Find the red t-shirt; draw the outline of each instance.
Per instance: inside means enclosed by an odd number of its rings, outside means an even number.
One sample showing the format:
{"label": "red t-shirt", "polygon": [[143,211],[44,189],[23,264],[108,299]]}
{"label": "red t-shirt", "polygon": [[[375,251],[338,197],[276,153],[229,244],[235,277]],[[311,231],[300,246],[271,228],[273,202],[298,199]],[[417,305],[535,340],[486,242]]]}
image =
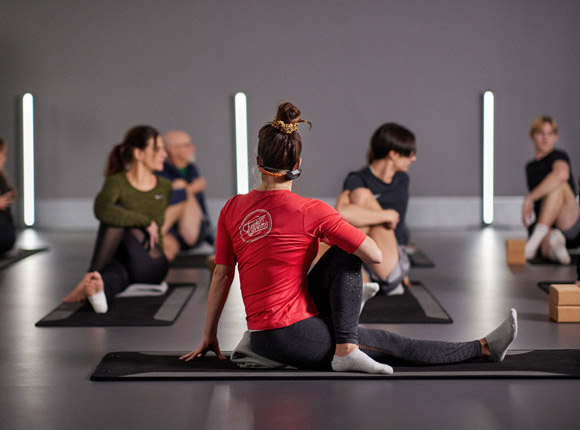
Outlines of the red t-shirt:
{"label": "red t-shirt", "polygon": [[318,251],[319,239],[331,245],[337,245],[350,254],[359,248],[366,236],[348,223],[329,205],[321,201],[305,198],[286,190],[262,191],[254,190],[247,194],[235,196],[229,200],[221,211],[218,222],[215,264],[232,265],[238,264],[242,295],[245,305],[248,328],[252,330],[263,330],[285,327],[318,314],[309,292],[306,279],[309,268]]}

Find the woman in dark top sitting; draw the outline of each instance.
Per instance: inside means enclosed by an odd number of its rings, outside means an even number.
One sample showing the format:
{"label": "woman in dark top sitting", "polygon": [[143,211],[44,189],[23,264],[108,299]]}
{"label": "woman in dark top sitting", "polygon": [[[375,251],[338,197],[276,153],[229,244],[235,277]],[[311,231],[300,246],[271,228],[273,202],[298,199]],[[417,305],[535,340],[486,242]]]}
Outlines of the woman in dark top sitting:
{"label": "woman in dark top sitting", "polygon": [[375,240],[383,254],[383,263],[366,265],[363,274],[364,283],[371,280],[379,284],[383,293],[403,293],[401,281],[406,280],[410,264],[403,246],[406,242],[405,219],[409,197],[409,177],[406,173],[416,158],[416,145],[414,133],[402,126],[394,123],[385,123],[376,130],[371,138],[368,154],[368,166],[361,170],[349,173],[343,184],[343,191],[338,198],[336,207],[338,211],[350,223]]}
{"label": "woman in dark top sitting", "polygon": [[163,224],[165,210],[171,194],[171,184],[167,179],[159,177],[154,173],[163,169],[163,162],[166,156],[162,140],[157,130],[148,126],[137,126],[128,131],[122,143],[115,146],[109,155],[105,172],[106,179],[101,190],[95,199],[94,208],[95,215],[101,222],[90,267],[87,274],[73,291],[62,300],[66,302],[79,302],[88,299],[96,312],[102,313],[107,311],[109,302],[120,292],[132,283],[144,283],[157,284],[163,281],[167,272],[168,264],[160,245],[161,238],[160,228]]}
{"label": "woman in dark top sitting", "polygon": [[543,257],[563,264],[569,264],[571,260],[566,247],[573,248],[579,246],[580,232],[580,209],[575,197],[576,193],[571,166],[570,159],[567,153],[555,147],[558,137],[558,126],[555,120],[548,116],[541,116],[534,120],[530,129],[530,136],[534,145],[535,156],[526,166],[526,174],[529,193],[525,196],[522,212],[522,217],[524,224],[528,229],[530,236],[527,241],[525,251],[527,260],[535,257],[539,250]]}
{"label": "woman in dark top sitting", "polygon": [[5,141],[0,137],[0,254],[5,253],[13,247],[16,238],[15,229],[10,208],[16,200],[16,191],[10,184],[5,176],[3,171],[6,160],[6,154],[7,150]]}

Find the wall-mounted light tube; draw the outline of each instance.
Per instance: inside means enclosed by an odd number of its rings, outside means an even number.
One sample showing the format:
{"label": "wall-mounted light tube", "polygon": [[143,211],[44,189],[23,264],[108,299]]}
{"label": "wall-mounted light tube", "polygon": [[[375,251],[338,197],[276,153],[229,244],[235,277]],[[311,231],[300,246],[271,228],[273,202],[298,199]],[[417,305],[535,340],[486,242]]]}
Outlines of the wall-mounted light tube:
{"label": "wall-mounted light tube", "polygon": [[248,148],[247,125],[247,103],[246,94],[242,92],[237,92],[234,99],[235,105],[235,117],[236,139],[237,194],[244,194],[249,192],[248,161]]}
{"label": "wall-mounted light tube", "polygon": [[483,95],[483,206],[483,223],[488,225],[493,223],[494,211],[494,120],[494,93],[491,91],[485,91]]}
{"label": "wall-mounted light tube", "polygon": [[25,93],[22,98],[22,143],[23,165],[23,210],[24,224],[28,227],[34,226],[35,221],[35,202],[34,165],[34,115],[33,96],[29,93]]}

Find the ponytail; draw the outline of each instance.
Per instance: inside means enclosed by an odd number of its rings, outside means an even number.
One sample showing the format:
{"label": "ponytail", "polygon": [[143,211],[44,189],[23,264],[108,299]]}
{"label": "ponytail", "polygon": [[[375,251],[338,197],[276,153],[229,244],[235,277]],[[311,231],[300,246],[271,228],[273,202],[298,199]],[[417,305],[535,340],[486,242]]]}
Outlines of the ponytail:
{"label": "ponytail", "polygon": [[107,159],[104,173],[106,177],[108,177],[114,174],[122,172],[127,170],[127,164],[131,162],[131,158],[127,159],[126,152],[124,143],[119,144],[115,145],[108,155]]}
{"label": "ponytail", "polygon": [[129,130],[124,137],[123,142],[114,146],[107,158],[104,173],[106,177],[128,170],[129,167],[133,160],[133,152],[135,148],[145,150],[149,141],[152,137],[155,142],[160,133],[154,128],[150,126],[136,126]]}

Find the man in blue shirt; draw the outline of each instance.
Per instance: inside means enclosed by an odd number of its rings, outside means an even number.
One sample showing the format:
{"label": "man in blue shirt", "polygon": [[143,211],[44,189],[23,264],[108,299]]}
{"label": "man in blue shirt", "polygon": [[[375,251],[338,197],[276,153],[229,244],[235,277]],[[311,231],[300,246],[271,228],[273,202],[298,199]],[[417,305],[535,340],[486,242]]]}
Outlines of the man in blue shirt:
{"label": "man in blue shirt", "polygon": [[168,159],[164,163],[164,168],[160,175],[172,181],[173,190],[170,201],[165,213],[165,219],[162,231],[164,237],[163,242],[164,251],[169,261],[173,260],[180,251],[195,248],[205,241],[213,245],[214,240],[213,234],[207,211],[204,193],[206,186],[206,181],[200,174],[194,162],[196,149],[189,134],[183,131],[174,130],[166,132],[164,139]]}

